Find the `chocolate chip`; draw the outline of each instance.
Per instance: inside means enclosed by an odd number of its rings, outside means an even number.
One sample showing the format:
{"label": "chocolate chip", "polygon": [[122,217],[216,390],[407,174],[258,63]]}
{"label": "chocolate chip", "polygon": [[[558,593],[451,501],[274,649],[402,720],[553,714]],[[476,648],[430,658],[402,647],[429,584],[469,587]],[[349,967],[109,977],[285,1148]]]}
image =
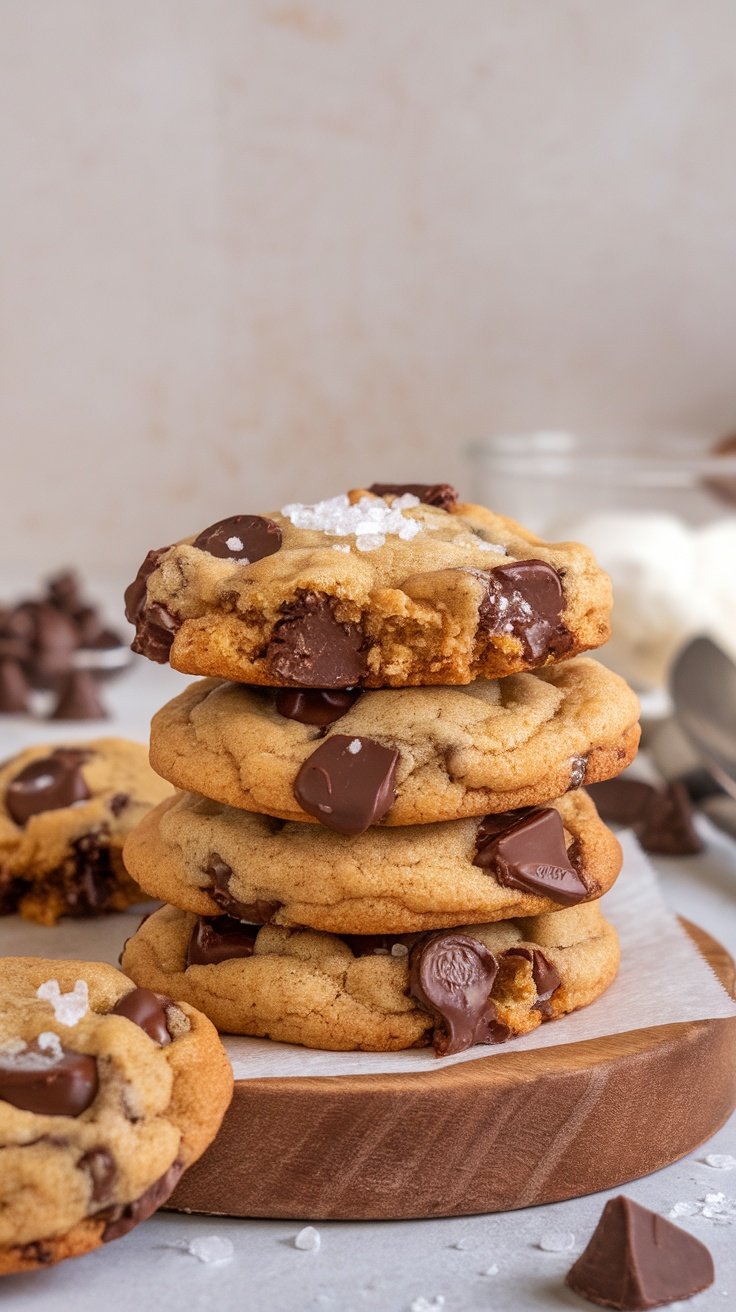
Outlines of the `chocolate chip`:
{"label": "chocolate chip", "polygon": [[488,580],[487,593],[479,608],[479,633],[491,636],[510,635],[519,640],[526,660],[536,662],[549,655],[561,656],[572,647],[573,639],[561,620],[566,603],[559,574],[548,564],[539,560],[525,560],[496,567],[486,572]]}
{"label": "chocolate chip", "polygon": [[68,675],[63,683],[59,699],[50,717],[53,720],[99,720],[107,718],[107,713],[100,699],[94,677],[86,670],[77,670]]}
{"label": "chocolate chip", "polygon": [[79,1169],[87,1173],[90,1178],[90,1198],[93,1203],[102,1203],[107,1201],[113,1189],[117,1175],[117,1168],[113,1157],[107,1149],[100,1147],[86,1151],[77,1163]]}
{"label": "chocolate chip", "polygon": [[431,485],[423,484],[406,484],[374,483],[369,487],[368,491],[379,497],[413,495],[422,503],[448,511],[458,502],[458,493],[452,485],[445,483]]}
{"label": "chocolate chip", "polygon": [[227,916],[239,921],[257,924],[269,923],[284,903],[269,900],[259,899],[251,903],[241,902],[230,893],[229,885],[233,872],[231,867],[216,853],[211,853],[203,872],[210,876],[211,885],[205,889]]}
{"label": "chocolate chip", "polygon": [[283,618],[275,625],[265,655],[268,667],[275,678],[304,687],[325,689],[351,687],[360,683],[366,672],[363,633],[357,624],[339,622],[335,617],[332,603],[329,598],[315,594],[307,594],[301,598],[282,607]]}
{"label": "chocolate chip", "polygon": [[187,950],[187,966],[217,964],[225,960],[249,957],[253,955],[259,925],[248,925],[227,915],[213,918],[199,917],[193,929]]}
{"label": "chocolate chip", "polygon": [[15,823],[22,826],[34,815],[48,811],[67,807],[90,798],[90,794],[81,772],[81,764],[89,759],[90,753],[83,750],[62,748],[54,751],[51,755],[31,762],[7,785],[5,801],[8,812]]}
{"label": "chocolate chip", "polygon": [[247,564],[256,562],[277,552],[282,544],[282,534],[278,525],[272,520],[260,516],[240,514],[224,519],[210,526],[198,535],[192,545],[217,558],[238,561]]}
{"label": "chocolate chip", "polygon": [[22,666],[19,661],[11,659],[1,659],[0,664],[0,714],[19,714],[27,713],[30,709],[30,687],[24,674]]}
{"label": "chocolate chip", "polygon": [[0,1099],[20,1109],[40,1115],[78,1116],[92,1104],[98,1091],[97,1063],[94,1057],[62,1048],[62,1056],[58,1058],[43,1050],[34,1041],[25,1051],[12,1056],[0,1053]]}
{"label": "chocolate chip", "polygon": [[491,951],[481,942],[465,934],[453,932],[441,932],[415,944],[410,953],[410,976],[409,991],[423,1009],[432,1014],[435,1024],[433,1043],[437,1054],[442,1056],[463,1051],[476,1044],[501,1042],[508,1036],[508,1028],[500,1024],[490,995],[498,970],[498,961]]}
{"label": "chocolate chip", "polygon": [[703,850],[703,844],[694,824],[692,805],[685,785],[678,780],[665,785],[650,797],[636,826],[636,831],[641,844],[648,853],[673,856],[696,854]]}
{"label": "chocolate chip", "polygon": [[656,791],[653,786],[640,780],[625,778],[617,778],[587,786],[588,793],[594,801],[599,814],[603,820],[628,826],[634,825],[642,816],[646,807]]}
{"label": "chocolate chip", "polygon": [[295,798],[303,809],[328,828],[344,834],[360,834],[384,817],[392,805],[395,797],[395,773],[399,758],[398,751],[384,746],[369,738],[335,734],[327,738],[307,759],[298,772],[293,789]]}
{"label": "chocolate chip", "polygon": [[147,582],[152,573],[157,569],[163,556],[171,549],[167,546],[149,551],[138,571],[136,577],[125,591],[125,614],[128,621],[136,626],[136,635],[131,645],[132,650],[158,663],[166,663],[174,637],[181,623],[180,619],[160,603],[147,601]]}
{"label": "chocolate chip", "polygon": [[169,1169],[134,1202],[113,1207],[98,1215],[99,1219],[104,1219],[107,1223],[103,1235],[103,1242],[108,1242],[123,1236],[155,1212],[169,1197],[173,1191],[184,1168],[182,1163],[176,1160]]}
{"label": "chocolate chip", "polygon": [[336,721],[348,712],[361,694],[361,689],[278,689],[275,698],[275,707],[279,714],[300,723],[317,726],[326,726]]}
{"label": "chocolate chip", "polygon": [[615,1309],[630,1310],[649,1309],[689,1298],[711,1286],[716,1278],[710,1251],[696,1238],[670,1221],[623,1196],[619,1196],[607,1202],[588,1245],[567,1274],[566,1282],[575,1293],[593,1303]]}
{"label": "chocolate chip", "polygon": [[162,1046],[165,1046],[171,1042],[171,1036],[168,1030],[165,1007],[171,1000],[145,988],[135,988],[119,999],[112,1009],[111,1014],[125,1017],[141,1028],[149,1037]]}
{"label": "chocolate chip", "polygon": [[134,580],[126,589],[124,594],[125,610],[126,619],[133,625],[137,625],[146,606],[147,594],[147,582],[152,573],[157,569],[163,556],[170,550],[170,545],[162,548],[149,550],[138,571]]}
{"label": "chocolate chip", "polygon": [[117,818],[128,805],[130,801],[130,795],[126,793],[116,793],[111,797],[109,804],[110,812]]}
{"label": "chocolate chip", "polygon": [[477,834],[477,849],[473,864],[492,873],[500,885],[540,895],[566,906],[571,906],[587,898],[589,891],[579,872],[572,863],[565,846],[564,829],[559,812],[552,808],[531,808],[499,815],[488,815],[482,821]]}
{"label": "chocolate chip", "polygon": [[537,994],[537,999],[533,1006],[533,1010],[539,1010],[545,1017],[551,1014],[549,1000],[561,983],[561,978],[557,969],[540,949],[526,946],[506,949],[504,957],[514,956],[521,957],[529,961],[532,967],[532,978]]}
{"label": "chocolate chip", "polygon": [[58,888],[60,882],[63,887],[66,913],[73,917],[86,917],[99,915],[109,911],[116,886],[116,876],[112,865],[107,830],[103,827],[80,837],[72,843],[73,861],[70,868],[64,867],[59,882],[59,876],[49,878],[49,890]]}

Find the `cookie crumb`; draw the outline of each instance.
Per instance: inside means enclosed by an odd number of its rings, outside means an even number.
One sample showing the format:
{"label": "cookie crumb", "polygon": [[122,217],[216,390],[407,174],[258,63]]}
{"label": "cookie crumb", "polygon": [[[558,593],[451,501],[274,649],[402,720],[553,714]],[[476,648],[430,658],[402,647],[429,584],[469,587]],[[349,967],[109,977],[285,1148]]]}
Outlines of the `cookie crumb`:
{"label": "cookie crumb", "polygon": [[294,1239],[294,1247],[299,1250],[316,1252],[320,1250],[321,1244],[321,1237],[317,1229],[312,1226],[308,1226],[300,1230]]}
{"label": "cookie crumb", "polygon": [[550,1232],[542,1236],[538,1243],[538,1248],[545,1252],[558,1253],[568,1252],[572,1250],[575,1244],[575,1235],[571,1232]]}
{"label": "cookie crumb", "polygon": [[77,980],[72,991],[62,993],[57,979],[50,979],[41,984],[36,991],[36,996],[42,1000],[49,1002],[52,1007],[57,1022],[69,1027],[75,1026],[86,1015],[89,1008],[89,998],[87,982],[83,980]]}
{"label": "cookie crumb", "polygon": [[185,1244],[185,1250],[191,1255],[203,1263],[220,1263],[232,1260],[234,1253],[234,1245],[229,1239],[215,1235],[194,1238]]}

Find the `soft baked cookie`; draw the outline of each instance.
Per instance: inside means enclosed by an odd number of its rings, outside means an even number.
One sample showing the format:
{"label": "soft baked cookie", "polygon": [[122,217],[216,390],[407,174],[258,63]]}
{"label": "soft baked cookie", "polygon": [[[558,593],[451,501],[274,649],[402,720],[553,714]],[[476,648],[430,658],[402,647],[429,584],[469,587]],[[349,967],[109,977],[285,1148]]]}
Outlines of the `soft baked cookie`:
{"label": "soft baked cookie", "polygon": [[262,685],[328,688],[460,684],[540,666],[603,644],[609,636],[610,582],[587,548],[576,543],[546,544],[514,522],[478,506],[458,504],[452,489],[376,485],[382,494],[362,490],[308,506],[294,503],[266,517],[239,513],[174,545],[150,551],[126,594],[126,615],[136,628],[133,650],[188,673],[218,676]]}
{"label": "soft baked cookie", "polygon": [[212,1023],[189,1005],[137,987],[118,971],[104,964],[24,958],[0,959],[0,1170],[0,1274],[25,1271],[82,1254],[129,1231],[169,1197],[182,1171],[198,1158],[216,1134],[231,1097],[233,1081],[230,1065]]}
{"label": "soft baked cookie", "polygon": [[611,886],[621,869],[621,849],[584,792],[576,792],[544,807],[475,819],[389,830],[375,829],[352,839],[316,827],[278,821],[183,793],[148,814],[128,839],[123,856],[131,874],[148,894],[188,911],[211,916],[223,911],[242,920],[363,934],[411,931],[534,915],[597,898]]}
{"label": "soft baked cookie", "polygon": [[301,821],[316,820],[341,832],[357,833],[371,824],[421,824],[538,804],[578,786],[615,776],[634,758],[639,738],[637,698],[620,677],[591,659],[579,658],[537,673],[520,673],[498,681],[481,681],[462,687],[370,691],[266,689],[209,679],[194,683],[153,716],[150,764],[171,783],[237,807]]}
{"label": "soft baked cookie", "polygon": [[172,794],[172,789],[151,770],[144,745],[118,738],[108,738],[62,746],[34,746],[0,766],[0,913],[19,911],[23,916],[51,925],[61,916],[88,916],[125,908],[140,897],[139,891],[127,875],[122,860],[122,846],[127,835],[149,808]]}
{"label": "soft baked cookie", "polygon": [[125,946],[122,966],[140,984],[186,997],[209,1016],[221,1031],[260,1036],[322,1049],[390,1051],[433,1043],[438,1055],[460,1051],[477,1043],[501,1043],[595,1000],[613,980],[619,964],[619,947],[615,930],[603,919],[597,902],[546,916],[443,931],[428,935],[347,939],[313,931],[243,924],[228,917],[206,920],[166,906],[149,917]]}

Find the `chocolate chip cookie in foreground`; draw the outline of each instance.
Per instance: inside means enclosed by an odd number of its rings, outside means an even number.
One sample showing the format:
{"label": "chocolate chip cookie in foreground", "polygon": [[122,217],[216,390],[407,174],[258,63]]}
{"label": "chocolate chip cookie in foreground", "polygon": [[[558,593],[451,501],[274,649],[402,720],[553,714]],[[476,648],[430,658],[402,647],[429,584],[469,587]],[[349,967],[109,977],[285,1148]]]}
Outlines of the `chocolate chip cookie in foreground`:
{"label": "chocolate chip cookie in foreground", "polygon": [[315,931],[245,924],[224,916],[206,920],[165,906],[147,919],[124,947],[123,967],[137,983],[153,989],[169,989],[204,1011],[221,1031],[264,1037],[329,1050],[391,1051],[433,1044],[439,1056],[460,1051],[476,1044],[504,1042],[595,1000],[610,985],[618,969],[619,949],[615,930],[603,919],[597,902],[545,916],[441,931],[426,935],[340,937]]}
{"label": "chocolate chip cookie in foreground", "polygon": [[212,1023],[189,1005],[138,987],[114,968],[102,964],[25,958],[0,959],[0,1170],[0,1274],[27,1271],[82,1254],[123,1235],[167,1200],[182,1172],[200,1156],[216,1134],[232,1094],[232,1070]]}
{"label": "chocolate chip cookie in foreground", "polygon": [[510,520],[479,507],[458,503],[450,487],[373,485],[378,489],[337,496],[314,505],[292,504],[267,516],[238,513],[176,544],[150,551],[126,593],[126,615],[136,628],[133,650],[188,673],[217,676],[260,685],[319,688],[461,684],[545,665],[605,643],[609,635],[610,582],[585,546],[573,543],[546,544]]}
{"label": "chocolate chip cookie in foreground", "polygon": [[341,832],[354,833],[372,824],[413,825],[538,805],[573,788],[617,775],[634,757],[639,739],[637,698],[620,677],[593,660],[581,657],[537,673],[522,673],[497,681],[478,681],[466,687],[369,691],[349,690],[267,690],[212,680],[197,681],[154,715],[151,737],[151,765],[171,783],[236,807],[303,821],[316,820]]}
{"label": "chocolate chip cookie in foreground", "polygon": [[122,849],[125,837],[150,808],[173,792],[150,768],[144,745],[115,737],[60,746],[36,746],[26,750],[0,766],[0,914],[18,911],[24,916],[51,925],[62,916],[92,916],[127,907],[141,896],[122,864]]}
{"label": "chocolate chip cookie in foreground", "polygon": [[191,794],[180,795],[151,812],[125,844],[127,868],[147,894],[199,915],[215,916],[222,912],[246,920],[361,934],[414,931],[552,912],[601,896],[614,883],[621,866],[621,849],[584,792],[577,792],[546,806],[466,820],[397,829],[374,829],[350,839],[317,827],[280,821],[212,803]]}

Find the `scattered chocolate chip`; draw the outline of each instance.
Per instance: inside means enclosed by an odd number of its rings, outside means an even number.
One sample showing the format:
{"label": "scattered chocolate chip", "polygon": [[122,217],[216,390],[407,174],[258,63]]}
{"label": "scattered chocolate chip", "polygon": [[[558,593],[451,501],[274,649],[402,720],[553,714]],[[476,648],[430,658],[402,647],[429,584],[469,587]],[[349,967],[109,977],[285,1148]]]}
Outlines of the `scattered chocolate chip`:
{"label": "scattered chocolate chip", "polygon": [[342,689],[284,689],[276,690],[275,707],[279,714],[300,723],[317,726],[326,726],[336,721],[348,712],[361,694],[361,690],[356,688]]}
{"label": "scattered chocolate chip", "polygon": [[335,734],[327,738],[305,761],[298,772],[293,789],[295,798],[303,809],[328,828],[344,834],[360,834],[384,817],[393,803],[395,796],[395,773],[399,758],[398,750],[385,747],[369,738]]}
{"label": "scattered chocolate chip", "polygon": [[90,1198],[93,1203],[103,1203],[108,1200],[117,1176],[117,1168],[113,1157],[107,1149],[99,1147],[86,1151],[77,1163],[79,1169],[87,1173],[90,1179]]}
{"label": "scattered chocolate chip", "polygon": [[637,1312],[689,1298],[711,1286],[716,1278],[710,1252],[699,1240],[668,1220],[623,1196],[619,1196],[607,1202],[589,1243],[566,1276],[567,1285],[577,1294],[595,1304],[628,1312]]}
{"label": "scattered chocolate chip", "polygon": [[103,1235],[103,1242],[108,1242],[121,1237],[150,1216],[166,1201],[173,1191],[183,1170],[183,1163],[176,1160],[168,1170],[135,1201],[127,1204],[115,1206],[102,1213],[96,1215],[107,1222]]}
{"label": "scattered chocolate chip", "polygon": [[692,805],[685,785],[677,780],[665,785],[650,798],[636,828],[639,840],[646,851],[655,854],[678,856],[699,853],[704,846],[694,825]]}
{"label": "scattered chocolate chip", "polygon": [[248,925],[227,915],[213,918],[199,917],[193,929],[187,950],[187,966],[217,964],[228,959],[249,957],[253,955],[259,925]]}
{"label": "scattered chocolate chip", "polygon": [[656,791],[652,785],[636,779],[620,777],[588,786],[587,792],[592,798],[601,817],[604,821],[632,826],[638,822]]}
{"label": "scattered chocolate chip", "polygon": [[532,978],[537,994],[537,999],[534,1005],[533,1009],[541,1012],[545,1016],[549,1016],[551,1012],[549,1001],[552,995],[561,983],[561,978],[557,969],[540,949],[526,946],[506,949],[504,957],[513,956],[522,957],[530,962],[532,967]]}
{"label": "scattered chocolate chip", "polygon": [[0,714],[10,714],[27,713],[30,709],[30,687],[23,671],[22,665],[17,659],[0,659]]}
{"label": "scattered chocolate chip", "polygon": [[210,526],[198,535],[192,545],[217,558],[239,561],[245,564],[252,564],[277,552],[282,544],[282,534],[278,525],[272,520],[260,516],[240,514],[224,519]]}
{"label": "scattered chocolate chip", "polygon": [[526,660],[535,662],[550,654],[561,656],[573,646],[573,638],[561,621],[566,604],[560,576],[549,564],[539,560],[525,560],[496,567],[485,573],[488,580],[487,593],[479,608],[479,633],[491,636],[510,635],[519,640]]}
{"label": "scattered chocolate chip", "polygon": [[210,876],[211,884],[205,889],[226,915],[234,920],[252,924],[268,924],[283,904],[277,901],[270,901],[259,899],[251,903],[241,902],[230,893],[229,885],[233,872],[231,867],[216,853],[211,853],[203,872]]}
{"label": "scattered chocolate chip", "polygon": [[496,1010],[490,996],[498,969],[498,960],[483,943],[465,934],[452,932],[441,932],[415,944],[410,953],[410,992],[422,1008],[432,1014],[435,1024],[433,1043],[437,1054],[442,1056],[463,1051],[476,1044],[501,1042],[508,1036],[508,1029],[498,1022]]}
{"label": "scattered chocolate chip", "polygon": [[335,618],[332,601],[325,596],[307,594],[302,598],[282,606],[283,618],[275,625],[266,652],[266,661],[271,672],[277,678],[306,688],[349,688],[360,683],[366,671],[363,634],[359,626],[352,623],[342,623]]}
{"label": "scattered chocolate chip", "polygon": [[89,758],[89,752],[81,750],[61,748],[54,751],[50,756],[31,762],[7,785],[5,804],[12,819],[19,825],[25,825],[33,815],[70,806],[80,801],[89,800],[90,794],[81,772],[81,764]]}
{"label": "scattered chocolate chip", "polygon": [[61,689],[60,697],[50,717],[53,720],[99,720],[107,718],[107,713],[100,699],[94,677],[86,670],[77,670],[67,675]]}
{"label": "scattered chocolate chip", "polygon": [[448,511],[458,502],[458,493],[452,485],[445,483],[431,485],[423,484],[406,484],[374,483],[369,487],[368,491],[379,497],[413,495],[422,503]]}
{"label": "scattered chocolate chip", "polygon": [[151,1039],[164,1047],[171,1042],[171,1036],[167,1027],[166,1006],[171,1000],[145,988],[135,988],[118,1000],[110,1013],[125,1017],[141,1028]]}
{"label": "scattered chocolate chip", "polygon": [[128,805],[130,801],[130,795],[126,793],[116,793],[111,797],[109,804],[110,812],[117,818]]}
{"label": "scattered chocolate chip", "polygon": [[41,1050],[34,1041],[24,1052],[10,1056],[0,1053],[0,1098],[18,1108],[40,1115],[78,1116],[91,1105],[98,1091],[97,1063],[94,1057],[64,1049],[60,1058]]}
{"label": "scattered chocolate chip", "polygon": [[564,829],[559,812],[553,808],[531,808],[499,815],[488,815],[481,822],[477,836],[477,848],[473,864],[492,873],[501,885],[541,895],[566,906],[571,906],[587,898],[589,891],[580,874],[571,861],[565,845]]}

